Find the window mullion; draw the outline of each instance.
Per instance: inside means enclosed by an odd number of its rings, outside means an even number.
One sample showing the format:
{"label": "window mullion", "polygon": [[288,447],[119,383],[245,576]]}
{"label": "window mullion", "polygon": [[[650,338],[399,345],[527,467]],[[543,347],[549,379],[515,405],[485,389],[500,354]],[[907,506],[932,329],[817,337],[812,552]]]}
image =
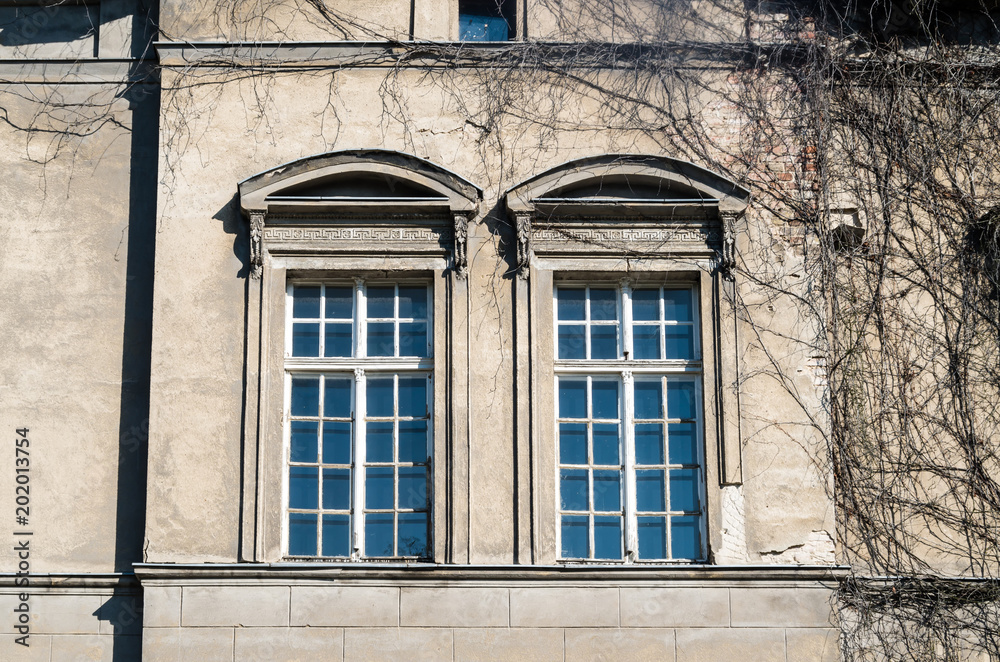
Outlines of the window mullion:
{"label": "window mullion", "polygon": [[623,280],[621,284],[622,327],[623,349],[623,354],[626,360],[634,357],[633,352],[632,323],[631,286],[627,280]]}
{"label": "window mullion", "polygon": [[366,460],[366,377],[364,369],[355,367],[354,432],[353,494],[352,518],[354,543],[353,556],[356,560],[364,555],[364,530],[363,526],[364,500],[364,467]]}
{"label": "window mullion", "polygon": [[355,342],[355,358],[363,358],[367,356],[367,303],[363,280],[359,278],[355,280],[355,294],[357,305],[355,328],[356,335]]}
{"label": "window mullion", "polygon": [[633,561],[638,555],[638,548],[635,463],[634,420],[634,379],[631,371],[626,370],[621,373],[623,386],[623,409],[622,416],[624,448],[625,515],[626,514],[624,525],[626,546],[626,561]]}

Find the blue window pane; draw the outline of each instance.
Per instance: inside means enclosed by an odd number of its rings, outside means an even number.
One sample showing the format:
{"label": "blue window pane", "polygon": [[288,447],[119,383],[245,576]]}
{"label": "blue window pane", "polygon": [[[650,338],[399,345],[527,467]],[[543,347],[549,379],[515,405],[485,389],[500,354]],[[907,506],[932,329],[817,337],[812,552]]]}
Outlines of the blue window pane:
{"label": "blue window pane", "polygon": [[670,380],[667,386],[667,401],[668,417],[674,419],[692,419],[696,417],[695,408],[695,386],[693,382],[687,381],[674,381]]}
{"label": "blue window pane", "polygon": [[319,377],[292,377],[292,416],[319,416]]}
{"label": "blue window pane", "polygon": [[393,416],[394,412],[394,395],[393,378],[389,377],[379,377],[377,378],[369,378],[366,383],[366,412],[369,417],[386,417]]}
{"label": "blue window pane", "polygon": [[291,416],[318,416],[319,406],[319,379],[315,377],[293,377],[291,388]]}
{"label": "blue window pane", "polygon": [[633,345],[634,359],[639,360],[656,359],[660,359],[660,327],[657,325],[633,325]]}
{"label": "blue window pane", "polygon": [[666,559],[666,519],[662,517],[638,517],[638,529],[639,559]]}
{"label": "blue window pane", "polygon": [[346,469],[323,469],[323,509],[346,510],[350,509],[350,498],[351,490],[350,471]]}
{"label": "blue window pane", "polygon": [[403,556],[427,557],[428,517],[426,513],[399,513],[398,518],[398,555]]}
{"label": "blue window pane", "polygon": [[618,327],[610,325],[593,325],[591,328],[591,359],[614,359],[619,358],[617,333]]}
{"label": "blue window pane", "polygon": [[367,288],[367,316],[369,319],[378,318],[392,318],[395,316],[394,305],[394,286],[371,286]]}
{"label": "blue window pane", "polygon": [[561,470],[560,491],[561,506],[563,510],[588,511],[588,470]]}
{"label": "blue window pane", "polygon": [[483,41],[488,42],[508,40],[509,28],[505,19],[501,17],[461,14],[459,18],[460,41]]}
{"label": "blue window pane", "polygon": [[352,393],[352,378],[337,378],[327,377],[325,381],[324,418],[351,418],[353,400]]}
{"label": "blue window pane", "polygon": [[406,322],[400,323],[399,356],[416,357],[425,357],[428,355],[427,340],[427,326],[425,322]]}
{"label": "blue window pane", "polygon": [[324,515],[322,521],[322,552],[323,556],[336,556],[345,557],[350,555],[350,521],[348,515]]}
{"label": "blue window pane", "polygon": [[400,462],[415,462],[419,463],[426,462],[429,455],[427,444],[427,422],[420,420],[414,421],[399,421],[398,426],[398,457]]}
{"label": "blue window pane", "polygon": [[319,356],[319,323],[299,323],[297,322],[293,324],[292,337],[292,355],[296,357],[315,357]]}
{"label": "blue window pane", "polygon": [[586,424],[559,423],[559,441],[560,445],[559,464],[587,464],[587,447]]}
{"label": "blue window pane", "polygon": [[620,465],[620,441],[619,428],[617,424],[594,424],[592,433],[593,437],[593,464],[608,465]]}
{"label": "blue window pane", "polygon": [[698,512],[700,508],[698,470],[692,469],[682,469],[669,471],[670,491],[670,511]]}
{"label": "blue window pane", "polygon": [[602,512],[621,512],[621,472],[617,470],[595,470],[593,491],[594,499],[594,510]]}
{"label": "blue window pane", "polygon": [[558,359],[582,359],[586,358],[585,334],[585,327],[581,325],[562,325],[558,327]]}
{"label": "blue window pane", "polygon": [[394,530],[393,513],[376,513],[365,515],[365,555],[371,557],[384,557],[393,556],[393,546]]}
{"label": "blue window pane", "polygon": [[698,456],[696,444],[696,431],[694,423],[678,423],[668,425],[669,453],[668,457],[671,464],[698,464]]}
{"label": "blue window pane", "polygon": [[658,287],[651,289],[637,289],[632,291],[632,319],[638,321],[660,321],[659,306],[659,302],[660,296]]}
{"label": "blue window pane", "polygon": [[557,317],[559,321],[578,320],[585,320],[585,295],[586,293],[584,289],[575,289],[559,288],[557,292]]}
{"label": "blue window pane", "polygon": [[663,452],[662,425],[658,423],[654,424],[635,424],[635,447],[636,463],[640,465],[655,465],[664,463]]}
{"label": "blue window pane", "polygon": [[427,506],[427,490],[426,467],[422,466],[410,467],[399,467],[398,508],[405,509],[424,510]]}
{"label": "blue window pane", "polygon": [[621,559],[622,555],[621,517],[616,517],[599,516],[594,518],[594,559]]}
{"label": "blue window pane", "polygon": [[292,462],[316,462],[318,458],[317,437],[318,426],[317,422],[301,421],[292,421],[290,425],[290,458]]}
{"label": "blue window pane", "polygon": [[587,405],[586,390],[586,380],[559,379],[559,418],[586,418],[586,409]]}
{"label": "blue window pane", "polygon": [[617,381],[594,380],[592,383],[592,417],[604,419],[618,419],[619,416],[618,395],[619,386]]}
{"label": "blue window pane", "polygon": [[293,318],[311,318],[315,319],[320,317],[320,286],[296,286],[293,291]]}
{"label": "blue window pane", "polygon": [[643,512],[665,512],[665,486],[663,470],[638,470],[636,474],[636,488],[637,510]]}
{"label": "blue window pane", "polygon": [[588,536],[588,516],[561,516],[561,557],[566,558],[588,558]]}
{"label": "blue window pane", "polygon": [[693,321],[691,299],[691,290],[668,290],[664,290],[664,312],[666,320],[683,321]]}
{"label": "blue window pane", "polygon": [[298,467],[294,466],[289,468],[289,507],[297,509],[318,509],[318,467]]}
{"label": "blue window pane", "polygon": [[601,289],[591,288],[590,293],[591,301],[590,320],[617,320],[617,290],[611,289]]}
{"label": "blue window pane", "polygon": [[656,381],[642,380],[636,380],[634,384],[634,419],[663,419],[662,408],[662,387],[661,382],[658,378]]}
{"label": "blue window pane", "polygon": [[415,377],[398,377],[398,416],[403,417],[409,417],[422,418],[427,416],[427,393],[428,379],[422,375]]}
{"label": "blue window pane", "polygon": [[367,326],[367,355],[371,357],[388,356],[394,356],[394,323],[390,322],[370,322]]}
{"label": "blue window pane", "polygon": [[393,509],[394,501],[394,480],[392,467],[374,467],[366,469],[365,490],[366,494],[365,507],[369,509]]}
{"label": "blue window pane", "polygon": [[399,286],[399,318],[427,319],[427,300],[428,288],[425,286]]}
{"label": "blue window pane", "polygon": [[379,421],[377,422],[368,422],[366,426],[366,458],[368,462],[393,462],[393,423],[389,421]]}
{"label": "blue window pane", "polygon": [[328,319],[353,319],[353,288],[348,286],[326,286],[326,302],[325,317]]}
{"label": "blue window pane", "polygon": [[334,323],[328,324],[325,328],[325,336],[324,355],[327,357],[350,357],[353,353],[352,325],[347,323]]}
{"label": "blue window pane", "polygon": [[317,551],[317,514],[289,513],[289,548],[288,553],[293,556],[315,556]]}
{"label": "blue window pane", "polygon": [[352,424],[348,422],[335,422],[327,421],[323,423],[322,461],[327,464],[349,464],[351,460],[351,442]]}
{"label": "blue window pane", "polygon": [[671,557],[678,559],[699,559],[701,555],[701,542],[700,521],[698,517],[689,516],[671,517]]}
{"label": "blue window pane", "polygon": [[665,359],[684,359],[689,360],[694,358],[693,333],[693,326],[687,325],[681,325],[677,326],[668,326],[664,327],[665,339]]}

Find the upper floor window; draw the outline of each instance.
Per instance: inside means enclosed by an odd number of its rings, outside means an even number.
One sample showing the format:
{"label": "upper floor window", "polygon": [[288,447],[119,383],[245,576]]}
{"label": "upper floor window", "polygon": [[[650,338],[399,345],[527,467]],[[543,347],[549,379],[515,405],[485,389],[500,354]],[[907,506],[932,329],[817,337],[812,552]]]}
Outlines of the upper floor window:
{"label": "upper floor window", "polygon": [[419,282],[384,282],[359,280],[355,283],[296,283],[288,286],[289,316],[285,365],[287,388],[287,552],[289,556],[371,558],[428,556],[430,498],[428,489],[432,443],[432,354],[428,331],[431,320],[428,284]]}
{"label": "upper floor window", "polygon": [[459,0],[459,27],[460,41],[483,41],[487,42],[504,41],[515,38],[516,15],[515,14],[516,0]]}
{"label": "upper floor window", "polygon": [[555,298],[556,346],[558,482],[560,557],[564,559],[615,560],[702,560],[705,556],[703,456],[702,452],[701,367],[697,313],[693,288],[685,286],[631,287],[626,283],[619,286],[559,284]]}

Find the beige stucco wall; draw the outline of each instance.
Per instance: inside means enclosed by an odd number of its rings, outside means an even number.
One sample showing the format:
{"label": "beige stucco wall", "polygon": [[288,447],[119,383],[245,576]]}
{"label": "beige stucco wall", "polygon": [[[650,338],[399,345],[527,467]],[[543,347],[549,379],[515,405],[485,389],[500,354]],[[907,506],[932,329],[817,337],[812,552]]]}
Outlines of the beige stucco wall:
{"label": "beige stucco wall", "polygon": [[[377,147],[408,152],[437,163],[484,187],[483,212],[497,208],[502,191],[535,174],[570,159],[607,152],[664,152],[646,136],[620,131],[597,133],[500,124],[495,137],[469,125],[455,107],[456,97],[475,105],[478,77],[443,71],[438,85],[423,72],[394,71],[391,97],[384,94],[387,70],[369,69],[331,73],[261,75],[238,80],[200,75],[194,88],[183,75],[165,71],[152,382],[150,474],[146,561],[236,561],[239,541],[247,228],[234,203],[236,183],[257,172],[308,155],[332,150]],[[747,548],[733,557],[760,562],[833,562],[833,516],[823,464],[824,450],[809,418],[817,416],[821,386],[809,348],[815,332],[806,317],[787,314],[795,305],[791,298],[775,300],[749,283],[743,288],[750,315],[775,332],[758,335],[744,323],[740,341],[744,376],[743,487],[728,514],[732,530],[740,529]],[[514,427],[512,325],[513,286],[504,256],[513,248],[500,208],[470,226],[470,351],[454,359],[457,370],[469,370],[472,391],[469,493],[469,561],[477,563],[511,563],[515,557]],[[742,252],[752,257],[781,230],[752,208],[740,239]],[[800,260],[792,249],[784,251],[774,277],[794,289],[802,275]],[[587,98],[563,106],[571,120],[597,105]],[[771,376],[776,366],[786,374],[796,393]],[[725,107],[719,107],[720,124],[727,119]]]}

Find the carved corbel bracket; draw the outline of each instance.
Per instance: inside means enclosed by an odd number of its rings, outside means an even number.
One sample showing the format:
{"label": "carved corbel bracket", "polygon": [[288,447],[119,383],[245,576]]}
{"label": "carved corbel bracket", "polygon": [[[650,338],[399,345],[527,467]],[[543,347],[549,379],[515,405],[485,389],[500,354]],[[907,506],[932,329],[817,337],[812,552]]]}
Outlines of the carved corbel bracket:
{"label": "carved corbel bracket", "polygon": [[456,276],[463,279],[467,277],[468,271],[467,245],[468,241],[468,216],[464,213],[455,212],[453,216],[454,226],[454,267]]}
{"label": "carved corbel bracket", "polygon": [[737,212],[732,212],[724,211],[720,213],[723,229],[722,245],[719,257],[719,268],[722,275],[726,280],[733,280],[736,266],[736,224],[741,214]]}
{"label": "carved corbel bracket", "polygon": [[515,225],[517,249],[516,254],[516,266],[518,276],[523,279],[527,279],[529,272],[531,221],[531,214],[526,212],[519,212],[515,214]]}
{"label": "carved corbel bracket", "polygon": [[250,273],[252,279],[259,280],[262,276],[263,268],[262,245],[262,241],[266,212],[265,210],[249,210],[248,213],[250,220]]}

